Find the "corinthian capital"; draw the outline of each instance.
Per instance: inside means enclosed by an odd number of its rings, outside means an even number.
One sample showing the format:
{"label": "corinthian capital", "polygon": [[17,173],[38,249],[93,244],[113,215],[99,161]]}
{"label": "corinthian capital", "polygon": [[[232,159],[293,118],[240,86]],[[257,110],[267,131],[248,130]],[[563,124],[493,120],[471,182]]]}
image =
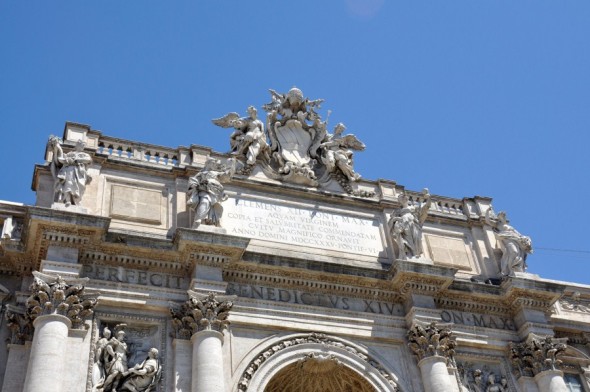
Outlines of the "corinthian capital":
{"label": "corinthian capital", "polygon": [[456,338],[453,334],[449,326],[433,322],[429,324],[416,321],[408,332],[409,347],[420,360],[433,356],[441,356],[450,360],[454,357],[456,342]]}
{"label": "corinthian capital", "polygon": [[567,338],[556,338],[549,336],[543,337],[531,333],[525,341],[520,343],[511,343],[509,347],[512,366],[515,372],[522,376],[532,376],[547,370],[557,370],[563,362],[557,357],[564,353],[567,347]]}
{"label": "corinthian capital", "polygon": [[65,316],[71,320],[72,324],[72,328],[77,329],[83,328],[84,324],[84,319],[93,313],[93,309],[97,302],[97,298],[91,298],[84,293],[85,285],[89,278],[65,278],[60,276],[49,275],[33,271],[34,280],[30,287],[31,294],[26,301],[26,314],[32,321],[41,315],[52,314],[59,314]]}
{"label": "corinthian capital", "polygon": [[195,333],[202,330],[215,330],[221,332],[230,324],[228,318],[229,312],[233,306],[233,301],[237,296],[221,296],[214,293],[203,294],[188,290],[189,299],[179,306],[178,304],[172,303],[170,309],[174,331],[174,337],[180,339],[188,339]]}

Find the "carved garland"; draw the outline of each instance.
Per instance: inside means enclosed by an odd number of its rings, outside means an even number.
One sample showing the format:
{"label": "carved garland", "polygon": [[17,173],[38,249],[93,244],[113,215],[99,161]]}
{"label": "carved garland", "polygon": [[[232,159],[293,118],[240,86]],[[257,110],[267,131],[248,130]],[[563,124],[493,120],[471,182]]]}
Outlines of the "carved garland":
{"label": "carved garland", "polygon": [[250,381],[254,375],[260,368],[263,363],[273,356],[279,353],[286,348],[293,346],[310,343],[315,343],[343,349],[359,358],[377,370],[382,377],[392,386],[395,392],[399,392],[400,390],[392,376],[373,358],[361,352],[352,346],[348,345],[334,337],[319,333],[311,333],[301,336],[289,338],[276,343],[269,347],[255,358],[249,365],[243,373],[238,383],[238,391],[247,391]]}

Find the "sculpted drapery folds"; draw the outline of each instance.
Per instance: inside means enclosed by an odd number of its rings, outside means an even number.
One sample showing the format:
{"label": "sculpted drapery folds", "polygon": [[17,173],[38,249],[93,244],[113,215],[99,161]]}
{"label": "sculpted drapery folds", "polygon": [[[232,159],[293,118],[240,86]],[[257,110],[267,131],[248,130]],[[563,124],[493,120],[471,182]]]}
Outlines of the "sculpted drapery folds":
{"label": "sculpted drapery folds", "polygon": [[150,349],[148,356],[144,361],[128,368],[128,360],[129,354],[125,331],[126,324],[119,324],[114,327],[115,336],[111,337],[111,331],[107,326],[103,330],[102,337],[96,342],[93,368],[92,373],[92,391],[97,392],[113,392],[117,391],[142,392],[148,392],[154,389],[161,376],[161,365],[158,359],[158,350],[154,348]]}
{"label": "sculpted drapery folds", "polygon": [[223,183],[228,182],[235,173],[236,163],[235,158],[228,159],[227,164],[222,164],[220,161],[210,157],[206,162],[204,168],[194,176],[189,179],[189,185],[187,195],[187,205],[193,210],[194,216],[192,228],[197,228],[201,223],[209,225],[219,226],[221,217],[223,210],[221,203],[227,199],[224,189]]}
{"label": "sculpted drapery folds", "polygon": [[487,224],[491,226],[496,236],[497,242],[502,252],[500,264],[500,271],[502,276],[513,276],[515,272],[524,272],[526,269],[526,259],[528,254],[533,252],[532,247],[532,243],[530,237],[521,234],[511,226],[508,223],[505,212],[501,212],[496,215],[493,212],[492,206],[490,206],[485,215],[485,220]]}
{"label": "sculpted drapery folds", "polygon": [[214,330],[220,332],[227,328],[230,322],[228,321],[229,312],[233,306],[234,295],[217,295],[214,293],[203,294],[188,290],[189,299],[182,304],[171,303],[170,312],[172,317],[173,333],[175,338],[182,339],[189,339],[195,333],[202,330]]}
{"label": "sculpted drapery folds", "polygon": [[263,122],[258,119],[256,107],[251,106],[247,108],[248,113],[248,117],[240,117],[238,113],[233,112],[227,114],[222,118],[211,120],[214,124],[224,128],[228,128],[233,127],[235,130],[230,137],[230,145],[232,153],[246,158],[246,165],[250,166],[254,165],[259,155],[263,154],[266,159],[269,160],[269,147],[266,141],[266,136]]}
{"label": "sculpted drapery folds", "polygon": [[90,155],[84,152],[85,143],[81,139],[77,141],[74,151],[64,154],[61,144],[62,142],[60,138],[51,135],[48,143],[53,153],[53,157],[50,165],[50,169],[54,179],[54,200],[59,203],[63,203],[67,206],[72,205],[79,205],[86,188],[86,184],[90,182],[90,178],[87,173],[87,168],[92,162]]}
{"label": "sculpted drapery folds", "polygon": [[395,243],[397,250],[396,258],[403,259],[419,258],[423,255],[422,232],[423,224],[426,220],[431,203],[431,198],[428,189],[424,188],[423,192],[424,202],[420,204],[409,205],[409,200],[406,194],[402,194],[399,198],[402,207],[394,210],[389,221],[389,227],[391,235]]}
{"label": "sculpted drapery folds", "polygon": [[94,298],[88,297],[84,292],[84,285],[88,280],[88,278],[63,278],[59,276],[48,275],[35,271],[33,272],[34,280],[30,287],[31,294],[26,301],[26,314],[33,321],[38,317],[45,314],[59,314],[67,317],[72,323],[72,328],[79,329],[84,327],[84,319],[93,314],[93,309],[98,301]]}

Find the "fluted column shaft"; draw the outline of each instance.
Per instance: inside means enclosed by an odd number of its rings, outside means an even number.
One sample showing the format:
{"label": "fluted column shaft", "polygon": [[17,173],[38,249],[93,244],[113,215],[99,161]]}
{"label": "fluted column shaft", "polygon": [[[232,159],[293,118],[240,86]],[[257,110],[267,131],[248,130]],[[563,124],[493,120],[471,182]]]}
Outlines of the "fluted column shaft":
{"label": "fluted column shaft", "polygon": [[71,326],[71,322],[67,317],[56,314],[50,314],[48,315],[42,315],[36,318],[33,323],[35,330],[31,347],[30,357],[25,381],[24,392],[62,392],[63,389],[61,383],[63,375],[66,358],[68,333]]}

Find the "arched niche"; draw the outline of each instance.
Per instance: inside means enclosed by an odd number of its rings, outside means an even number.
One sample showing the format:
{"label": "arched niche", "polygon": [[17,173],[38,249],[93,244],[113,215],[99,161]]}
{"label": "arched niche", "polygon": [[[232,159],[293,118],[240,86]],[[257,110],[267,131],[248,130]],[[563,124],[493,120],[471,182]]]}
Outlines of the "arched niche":
{"label": "arched niche", "polygon": [[[367,349],[341,338],[317,333],[302,333],[275,338],[260,344],[245,360],[244,364],[238,368],[240,372],[240,377],[234,390],[241,392],[260,392],[265,391],[276,392],[275,388],[281,380],[288,382],[294,381],[293,372],[298,372],[305,376],[314,377],[313,373],[324,373],[324,377],[330,377],[326,384],[319,383],[313,384],[311,379],[307,385],[312,388],[316,385],[331,385],[358,386],[362,392],[405,392],[409,390],[403,386],[397,376],[378,361]],[[343,377],[339,385],[330,374],[330,370]],[[296,388],[292,391],[283,389],[284,392],[299,392],[304,390]]]}

